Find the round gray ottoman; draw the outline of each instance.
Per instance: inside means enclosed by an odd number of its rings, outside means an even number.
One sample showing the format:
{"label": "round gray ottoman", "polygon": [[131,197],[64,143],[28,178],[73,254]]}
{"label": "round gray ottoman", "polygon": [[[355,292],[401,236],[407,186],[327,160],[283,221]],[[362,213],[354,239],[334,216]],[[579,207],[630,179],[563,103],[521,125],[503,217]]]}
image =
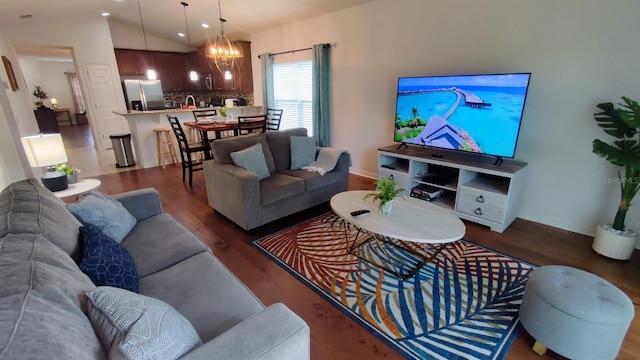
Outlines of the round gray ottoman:
{"label": "round gray ottoman", "polygon": [[540,267],[532,272],[526,286],[520,310],[520,320],[525,329],[536,339],[535,351],[541,354],[548,348],[561,355],[573,359],[615,359],[634,314],[633,303],[623,292],[605,280],[593,274],[570,267],[553,265]]}

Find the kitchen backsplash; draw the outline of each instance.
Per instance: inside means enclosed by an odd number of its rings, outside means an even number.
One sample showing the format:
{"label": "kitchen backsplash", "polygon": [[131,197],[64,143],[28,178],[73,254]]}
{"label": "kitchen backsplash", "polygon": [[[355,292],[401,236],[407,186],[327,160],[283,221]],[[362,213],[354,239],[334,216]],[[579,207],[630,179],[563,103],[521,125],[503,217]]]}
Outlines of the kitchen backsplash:
{"label": "kitchen backsplash", "polygon": [[202,101],[208,105],[211,101],[212,98],[222,99],[223,104],[225,99],[237,99],[241,98],[245,100],[247,106],[254,106],[254,100],[253,93],[234,92],[224,91],[225,92],[218,91],[214,91],[198,90],[200,91],[186,92],[165,92],[164,95],[165,103],[174,103],[176,107],[181,104],[185,104],[186,98],[189,94],[195,97],[197,105]]}

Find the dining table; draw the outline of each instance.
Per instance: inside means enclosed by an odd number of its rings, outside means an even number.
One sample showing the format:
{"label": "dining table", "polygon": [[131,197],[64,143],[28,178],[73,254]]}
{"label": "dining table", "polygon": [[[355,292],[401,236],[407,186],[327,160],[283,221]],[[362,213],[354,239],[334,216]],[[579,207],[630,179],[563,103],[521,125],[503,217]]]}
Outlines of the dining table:
{"label": "dining table", "polygon": [[[207,132],[215,132],[215,138],[214,140],[222,138],[222,132],[227,131],[233,131],[235,137],[238,135],[239,124],[237,118],[223,120],[213,119],[206,119],[205,117],[204,121],[187,121],[183,122],[183,125],[196,129],[200,131],[202,144],[210,148],[210,140]],[[205,161],[213,158],[211,151],[205,151]],[[247,121],[247,124],[254,124],[265,123],[264,119],[259,121]]]}

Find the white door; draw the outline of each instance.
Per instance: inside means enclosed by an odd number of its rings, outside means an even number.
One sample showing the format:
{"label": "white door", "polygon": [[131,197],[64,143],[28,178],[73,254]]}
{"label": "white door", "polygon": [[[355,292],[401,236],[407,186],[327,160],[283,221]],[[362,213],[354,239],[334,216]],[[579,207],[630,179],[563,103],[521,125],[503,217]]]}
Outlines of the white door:
{"label": "white door", "polygon": [[109,136],[115,134],[121,134],[125,131],[122,121],[121,116],[113,113],[113,111],[118,111],[117,98],[111,73],[111,67],[106,64],[86,64],[91,92],[94,113],[94,117],[92,123],[96,137],[96,141],[99,149],[104,150],[112,147]]}

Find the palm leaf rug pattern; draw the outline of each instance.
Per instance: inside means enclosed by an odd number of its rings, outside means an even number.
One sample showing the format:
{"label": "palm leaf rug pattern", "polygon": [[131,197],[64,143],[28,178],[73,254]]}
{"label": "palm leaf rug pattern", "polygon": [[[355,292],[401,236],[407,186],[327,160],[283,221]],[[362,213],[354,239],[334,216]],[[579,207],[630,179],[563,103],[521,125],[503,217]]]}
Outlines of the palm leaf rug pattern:
{"label": "palm leaf rug pattern", "polygon": [[[463,240],[451,243],[412,277],[404,281],[348,253],[347,238],[351,241],[358,235],[357,243],[364,242],[368,237],[342,221],[334,213],[328,213],[302,224],[255,241],[255,245],[286,269],[386,342],[406,358],[417,359],[503,359],[515,336],[519,308],[528,276],[535,266]],[[402,248],[410,248],[418,252],[435,253],[433,248],[424,249],[413,243],[396,240],[396,247],[383,243],[383,249],[369,242],[359,248],[360,254],[378,260],[383,252],[393,261],[401,260],[410,267],[418,263],[417,257]]]}

